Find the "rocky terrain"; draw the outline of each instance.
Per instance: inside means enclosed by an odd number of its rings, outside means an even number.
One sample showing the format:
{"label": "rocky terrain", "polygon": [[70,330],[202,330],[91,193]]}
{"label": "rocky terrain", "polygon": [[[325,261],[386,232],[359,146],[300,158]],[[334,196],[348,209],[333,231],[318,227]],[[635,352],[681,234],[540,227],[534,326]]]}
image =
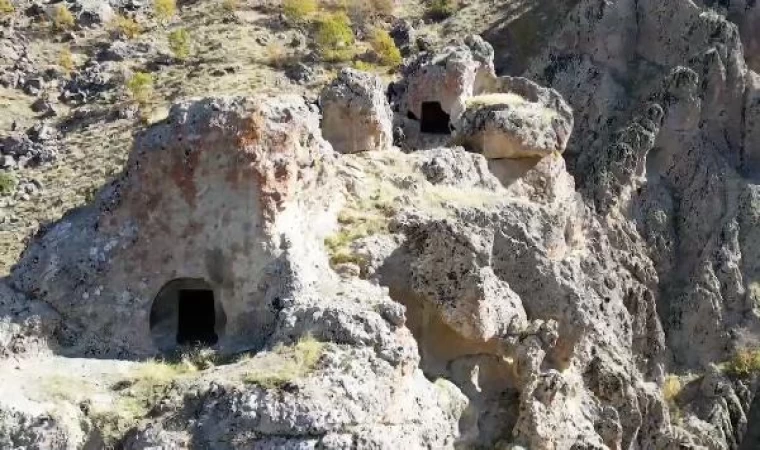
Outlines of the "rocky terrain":
{"label": "rocky terrain", "polygon": [[0,0],[0,267],[0,449],[500,449],[511,450],[760,449],[760,145],[760,4],[753,1],[631,0],[531,0],[392,2],[65,0]]}

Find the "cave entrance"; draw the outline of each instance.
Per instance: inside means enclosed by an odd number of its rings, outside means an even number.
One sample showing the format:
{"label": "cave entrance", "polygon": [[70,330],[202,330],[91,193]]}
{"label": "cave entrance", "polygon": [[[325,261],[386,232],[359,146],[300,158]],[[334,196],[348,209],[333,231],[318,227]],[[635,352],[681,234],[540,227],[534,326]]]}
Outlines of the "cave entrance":
{"label": "cave entrance", "polygon": [[214,294],[212,290],[202,289],[181,289],[178,293],[178,321],[176,341],[180,345],[199,345],[210,346],[216,344],[218,337],[215,331],[215,319]]}
{"label": "cave entrance", "polygon": [[226,316],[218,297],[212,286],[203,279],[185,278],[179,278],[171,281],[164,285],[155,298],[152,305],[150,315],[150,331],[156,345],[162,352],[170,352],[181,346],[214,346],[223,335],[226,324]]}
{"label": "cave entrance", "polygon": [[420,130],[423,133],[438,134],[450,134],[450,129],[449,125],[450,117],[442,108],[440,102],[435,101],[433,102],[422,102],[421,109]]}

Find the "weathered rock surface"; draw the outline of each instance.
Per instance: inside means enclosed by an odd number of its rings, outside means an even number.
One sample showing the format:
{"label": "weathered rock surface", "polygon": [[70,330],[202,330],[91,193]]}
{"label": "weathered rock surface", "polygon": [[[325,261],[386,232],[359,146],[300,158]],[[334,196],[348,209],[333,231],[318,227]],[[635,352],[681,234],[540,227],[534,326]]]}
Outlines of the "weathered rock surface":
{"label": "weathered rock surface", "polygon": [[343,69],[332,83],[323,89],[319,100],[322,111],[322,134],[337,152],[345,154],[374,150],[388,149],[393,143],[392,126],[392,113],[385,94],[385,88],[380,79],[372,75],[349,69]]}
{"label": "weathered rock surface", "polygon": [[[549,450],[596,449],[745,449],[757,447],[758,375],[726,363],[737,351],[759,348],[760,192],[760,79],[754,71],[757,6],[748,2],[624,0],[581,0],[573,3],[562,29],[521,78],[496,76],[493,48],[480,37],[467,37],[435,53],[428,43],[388,91],[375,76],[345,69],[320,95],[319,108],[297,96],[206,99],[174,105],[167,118],[139,134],[126,169],[89,204],[42,228],[0,289],[0,447],[16,449],[151,448],[445,449],[470,447]],[[116,61],[142,51],[134,44],[112,45],[94,62],[79,70],[63,90],[73,106],[111,91]],[[25,42],[2,36],[3,83],[41,96],[56,86],[57,76],[33,70]],[[220,359],[157,383],[157,375],[124,378],[131,371],[154,367],[140,359],[186,352],[188,339]],[[39,125],[9,141],[12,148],[57,141],[56,129]],[[199,303],[212,303],[203,314],[214,320],[189,325],[185,310]],[[411,50],[413,35],[410,23],[397,23],[392,36]],[[74,373],[77,389],[64,389]],[[24,179],[18,190],[35,189]]]}
{"label": "weathered rock surface", "polygon": [[573,118],[571,109],[556,91],[541,87],[525,79],[503,77],[495,79],[481,94],[467,99],[462,112],[455,111],[454,138],[467,147],[482,154],[488,159],[511,158],[540,157],[556,152],[563,153],[573,128]]}

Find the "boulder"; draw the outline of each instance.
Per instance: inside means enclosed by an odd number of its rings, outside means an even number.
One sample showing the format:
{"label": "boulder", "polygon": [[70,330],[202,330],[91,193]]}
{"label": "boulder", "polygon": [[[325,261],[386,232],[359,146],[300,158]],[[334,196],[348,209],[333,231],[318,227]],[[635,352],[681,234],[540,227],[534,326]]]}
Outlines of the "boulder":
{"label": "boulder", "polygon": [[354,153],[375,150],[384,150],[390,148],[393,142],[392,121],[392,113],[385,94],[385,88],[381,80],[376,76],[350,69],[343,69],[333,82],[322,91],[319,100],[323,115],[322,120],[322,134],[339,153]]}
{"label": "boulder", "polygon": [[556,91],[542,87],[528,80],[520,78],[503,77],[498,79],[490,89],[495,92],[470,97],[463,103],[463,112],[455,111],[456,121],[453,127],[455,140],[470,150],[481,153],[488,159],[541,157],[556,153],[564,152],[573,129],[573,116],[570,108]]}

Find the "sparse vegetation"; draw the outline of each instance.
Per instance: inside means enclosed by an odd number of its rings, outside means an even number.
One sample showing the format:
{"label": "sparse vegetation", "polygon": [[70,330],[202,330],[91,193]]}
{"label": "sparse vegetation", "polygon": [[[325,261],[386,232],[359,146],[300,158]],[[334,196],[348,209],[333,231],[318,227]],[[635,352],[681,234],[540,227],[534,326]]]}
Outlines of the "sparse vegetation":
{"label": "sparse vegetation", "polygon": [[258,385],[266,389],[276,389],[310,374],[316,367],[324,351],[325,344],[309,336],[300,339],[295,345],[289,346],[278,345],[270,354],[248,360],[247,363],[256,366],[245,375],[245,382]]}
{"label": "sparse vegetation", "polygon": [[222,0],[221,4],[222,8],[225,12],[230,13],[237,11],[240,7],[240,0]]}
{"label": "sparse vegetation", "polygon": [[663,396],[669,408],[672,420],[680,417],[680,409],[677,402],[677,399],[682,390],[683,386],[679,377],[675,375],[668,375],[665,380],[662,388]]}
{"label": "sparse vegetation", "polygon": [[115,38],[134,39],[142,33],[142,28],[138,22],[135,19],[121,15],[117,15],[110,24],[110,29]]}
{"label": "sparse vegetation", "polygon": [[140,419],[144,417],[165,397],[176,380],[197,370],[194,366],[186,363],[172,364],[161,361],[152,360],[142,364],[126,379],[114,385],[113,389],[118,393],[118,397],[113,407],[107,410],[93,410],[89,417],[100,430],[107,445],[113,445],[128,430],[136,425]]}
{"label": "sparse vegetation", "polygon": [[426,10],[426,14],[430,19],[437,20],[442,20],[447,18],[456,12],[457,6],[457,0],[428,0]]}
{"label": "sparse vegetation", "polygon": [[402,60],[401,54],[392,38],[387,31],[378,28],[372,31],[370,39],[370,43],[381,64],[386,66],[395,67],[401,64]]}
{"label": "sparse vegetation", "polygon": [[129,92],[131,99],[141,106],[145,106],[149,101],[153,93],[153,86],[154,82],[152,74],[141,72],[136,72],[127,80],[126,87]]}
{"label": "sparse vegetation", "polygon": [[153,11],[155,16],[158,20],[163,22],[167,21],[177,14],[177,7],[176,0],[153,0]]}
{"label": "sparse vegetation", "polygon": [[190,33],[184,28],[179,28],[169,33],[168,40],[169,46],[175,58],[179,60],[186,60],[190,53]]}
{"label": "sparse vegetation", "polygon": [[0,196],[7,196],[13,194],[18,183],[17,179],[12,173],[6,172],[0,172]]}
{"label": "sparse vegetation", "polygon": [[11,14],[15,11],[15,7],[13,5],[10,0],[0,0],[0,15],[6,15]]}
{"label": "sparse vegetation", "polygon": [[324,60],[332,62],[337,62],[349,60],[353,57],[354,53],[351,46],[354,42],[354,37],[349,18],[343,13],[327,14],[319,21],[315,38],[316,44],[320,54]]}
{"label": "sparse vegetation", "polygon": [[351,0],[346,9],[352,21],[357,24],[370,24],[376,22],[381,17],[391,16],[395,8],[394,0]]}
{"label": "sparse vegetation", "polygon": [[75,66],[75,62],[72,54],[69,48],[63,48],[59,54],[58,65],[67,72],[71,72]]}
{"label": "sparse vegetation", "polygon": [[318,5],[316,0],[284,0],[282,5],[283,13],[289,20],[296,22],[302,22],[317,11]]}
{"label": "sparse vegetation", "polygon": [[266,51],[266,63],[270,66],[274,68],[282,68],[286,65],[288,58],[287,51],[284,45],[277,43],[272,43],[267,46]]}
{"label": "sparse vegetation", "polygon": [[756,374],[760,374],[760,349],[756,348],[745,348],[737,351],[731,359],[726,363],[725,368],[726,372],[731,375],[742,378],[747,378]]}
{"label": "sparse vegetation", "polygon": [[354,205],[341,211],[338,218],[341,229],[335,234],[325,239],[324,243],[330,257],[330,262],[332,266],[344,263],[354,263],[362,267],[363,259],[352,251],[351,246],[356,240],[373,235],[388,233],[388,224],[390,219],[395,213],[391,198],[379,189],[368,201],[359,201]]}
{"label": "sparse vegetation", "polygon": [[75,17],[67,7],[63,4],[58,4],[55,8],[52,21],[53,29],[56,31],[67,31],[72,30],[75,26]]}

